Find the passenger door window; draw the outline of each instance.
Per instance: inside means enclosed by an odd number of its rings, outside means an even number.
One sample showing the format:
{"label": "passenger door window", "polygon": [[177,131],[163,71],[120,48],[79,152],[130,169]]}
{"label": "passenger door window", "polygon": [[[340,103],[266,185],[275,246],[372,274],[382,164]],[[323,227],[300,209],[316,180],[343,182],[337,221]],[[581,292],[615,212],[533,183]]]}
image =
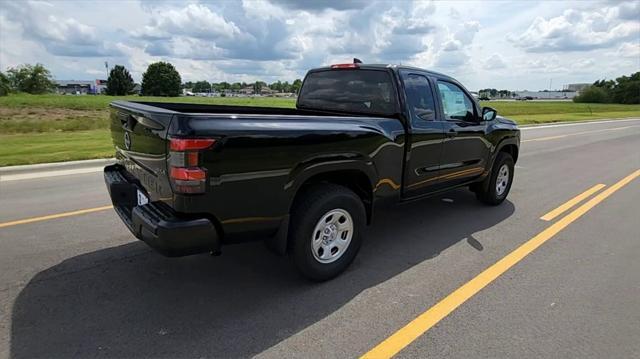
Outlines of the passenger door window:
{"label": "passenger door window", "polygon": [[430,85],[428,80],[425,76],[414,74],[409,74],[404,76],[405,91],[410,113],[414,122],[423,121],[431,121],[435,119],[435,104]]}
{"label": "passenger door window", "polygon": [[439,90],[444,114],[447,120],[460,120],[473,122],[477,121],[475,111],[475,107],[472,101],[460,87],[451,83],[442,81],[438,81],[438,90]]}

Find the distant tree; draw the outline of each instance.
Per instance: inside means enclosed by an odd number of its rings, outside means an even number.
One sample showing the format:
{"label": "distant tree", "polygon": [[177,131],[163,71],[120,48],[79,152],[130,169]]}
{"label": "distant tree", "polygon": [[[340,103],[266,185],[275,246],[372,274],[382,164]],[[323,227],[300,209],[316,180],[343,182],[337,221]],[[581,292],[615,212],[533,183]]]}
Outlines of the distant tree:
{"label": "distant tree", "polygon": [[120,65],[116,65],[110,72],[107,83],[106,91],[107,95],[116,96],[120,96],[127,95],[133,92],[134,86],[134,82],[132,77],[129,72],[124,66]]}
{"label": "distant tree", "polygon": [[605,91],[609,91],[613,89],[616,85],[616,82],[612,80],[606,80],[602,79],[604,80],[599,80],[594,82],[592,86],[604,89]]}
{"label": "distant tree", "polygon": [[211,85],[209,82],[205,81],[199,81],[194,83],[192,88],[192,92],[199,93],[211,92]]}
{"label": "distant tree", "polygon": [[578,96],[574,97],[574,102],[614,103],[629,104],[640,104],[640,72],[636,72],[630,76],[623,76],[619,77],[615,80],[598,80],[586,89],[582,90]]}
{"label": "distant tree", "polygon": [[4,96],[8,95],[11,91],[11,86],[9,78],[4,74],[0,72],[0,96]]}
{"label": "distant tree", "polygon": [[254,92],[257,93],[261,93],[262,89],[267,87],[267,85],[265,82],[261,81],[256,81],[253,86],[254,86]]}
{"label": "distant tree", "polygon": [[640,104],[640,72],[636,72],[630,76],[622,76],[616,79],[616,85],[611,91],[611,96],[612,101],[616,103],[629,104]]}
{"label": "distant tree", "polygon": [[302,85],[302,80],[300,79],[296,79],[291,86],[291,92],[298,93],[299,93],[300,89]]}
{"label": "distant tree", "polygon": [[181,79],[180,75],[173,65],[167,62],[157,62],[149,65],[142,77],[141,92],[142,95],[153,96],[177,96],[180,94],[181,84]]}
{"label": "distant tree", "polygon": [[280,92],[292,92],[292,88],[291,84],[287,81],[285,81],[285,82],[281,84]]}
{"label": "distant tree", "polygon": [[[241,83],[240,83],[237,82],[230,85],[230,89],[234,91],[238,91],[244,87]],[[246,87],[246,84],[245,85]]]}
{"label": "distant tree", "polygon": [[44,67],[43,65],[38,63],[37,65],[24,64],[17,67],[8,69],[7,76],[12,88],[17,91],[22,92],[26,92],[32,94],[41,94],[51,92],[55,87],[55,83],[49,70]]}
{"label": "distant tree", "polygon": [[192,89],[194,85],[195,84],[191,81],[189,81],[187,82],[182,84],[182,88],[185,89]]}
{"label": "distant tree", "polygon": [[573,98],[573,101],[579,103],[606,103],[610,101],[610,98],[607,92],[604,88],[596,86],[590,86],[585,89],[581,91],[579,95]]}
{"label": "distant tree", "polygon": [[510,97],[511,95],[511,91],[507,90],[499,90],[498,93],[498,95],[502,98]]}

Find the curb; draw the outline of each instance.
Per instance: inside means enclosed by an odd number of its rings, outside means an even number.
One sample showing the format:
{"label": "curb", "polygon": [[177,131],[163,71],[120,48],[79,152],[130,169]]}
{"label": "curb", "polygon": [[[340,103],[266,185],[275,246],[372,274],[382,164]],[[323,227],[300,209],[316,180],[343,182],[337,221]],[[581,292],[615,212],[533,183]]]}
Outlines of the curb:
{"label": "curb", "polygon": [[115,162],[115,158],[109,158],[107,159],[97,159],[89,160],[71,161],[63,162],[45,163],[29,165],[23,165],[0,167],[0,175],[10,175],[49,171],[82,169],[86,168],[103,167]]}

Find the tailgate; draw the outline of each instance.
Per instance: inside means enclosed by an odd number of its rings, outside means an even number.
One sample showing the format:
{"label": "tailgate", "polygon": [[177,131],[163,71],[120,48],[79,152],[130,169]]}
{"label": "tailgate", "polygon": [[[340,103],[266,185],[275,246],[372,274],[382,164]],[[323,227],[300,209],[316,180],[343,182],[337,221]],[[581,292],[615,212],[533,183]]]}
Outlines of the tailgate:
{"label": "tailgate", "polygon": [[116,159],[119,164],[125,167],[130,175],[139,181],[141,186],[147,191],[147,195],[153,200],[171,200],[172,194],[167,172],[167,134],[170,123],[175,113],[164,109],[131,102],[116,101],[111,104],[110,121],[111,136],[116,150]]}

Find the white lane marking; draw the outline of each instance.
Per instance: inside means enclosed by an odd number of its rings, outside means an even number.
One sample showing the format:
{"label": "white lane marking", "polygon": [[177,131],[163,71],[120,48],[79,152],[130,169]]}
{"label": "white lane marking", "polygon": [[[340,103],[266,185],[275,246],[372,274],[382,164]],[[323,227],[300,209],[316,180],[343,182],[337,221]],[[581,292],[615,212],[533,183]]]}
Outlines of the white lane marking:
{"label": "white lane marking", "polygon": [[586,125],[597,124],[609,123],[614,124],[619,122],[640,121],[640,118],[634,118],[630,119],[613,120],[594,121],[573,123],[548,124],[550,125],[535,125],[527,127],[521,127],[520,130],[531,130],[549,128],[561,127]]}
{"label": "white lane marking", "polygon": [[60,176],[101,172],[103,171],[104,167],[95,167],[75,169],[66,170],[48,171],[28,173],[7,175],[0,175],[0,182],[4,182],[22,180],[35,179],[39,178]]}

